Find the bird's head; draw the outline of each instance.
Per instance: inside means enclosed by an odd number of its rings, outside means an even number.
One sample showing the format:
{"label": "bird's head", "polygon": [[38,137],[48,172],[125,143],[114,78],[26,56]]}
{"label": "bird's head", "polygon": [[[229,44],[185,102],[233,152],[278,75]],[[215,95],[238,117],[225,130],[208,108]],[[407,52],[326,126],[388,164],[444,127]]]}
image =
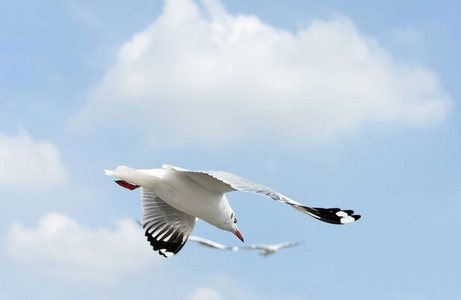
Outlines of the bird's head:
{"label": "bird's head", "polygon": [[222,225],[224,225],[222,229],[226,230],[233,233],[243,242],[244,242],[244,240],[238,229],[237,224],[237,218],[234,212],[232,211],[229,216],[228,220]]}

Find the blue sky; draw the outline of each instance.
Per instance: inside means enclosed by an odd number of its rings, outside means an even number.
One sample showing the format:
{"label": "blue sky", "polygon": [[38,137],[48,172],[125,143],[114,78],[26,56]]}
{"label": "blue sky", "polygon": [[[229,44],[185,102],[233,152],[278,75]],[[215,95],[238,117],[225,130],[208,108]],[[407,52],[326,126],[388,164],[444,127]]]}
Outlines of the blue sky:
{"label": "blue sky", "polygon": [[[140,1],[116,1],[29,1],[3,3],[0,12],[0,259],[1,299],[122,299],[142,297],[201,300],[230,299],[459,299],[461,274],[459,231],[461,145],[458,101],[461,91],[458,82],[460,43],[458,5],[448,1],[434,2],[387,1],[373,4],[368,1],[195,1],[186,0]],[[322,223],[270,199],[244,193],[229,193],[230,204],[239,217],[239,228],[247,244],[301,241],[301,246],[283,250],[267,259],[249,251],[231,253],[204,248],[190,242],[172,259],[164,259],[152,251],[136,221],[141,215],[140,192],[121,189],[102,171],[124,165],[139,168],[158,168],[164,163],[196,170],[226,170],[262,183],[305,205],[354,209],[363,219],[351,225],[338,226]],[[241,245],[236,237],[199,220],[193,234],[228,245]]]}

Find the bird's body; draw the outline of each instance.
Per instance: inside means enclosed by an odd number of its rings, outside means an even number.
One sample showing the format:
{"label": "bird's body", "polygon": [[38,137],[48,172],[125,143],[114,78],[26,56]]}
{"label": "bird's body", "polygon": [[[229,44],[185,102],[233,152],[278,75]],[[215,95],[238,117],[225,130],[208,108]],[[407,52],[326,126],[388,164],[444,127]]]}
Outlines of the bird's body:
{"label": "bird's body", "polygon": [[122,179],[115,182],[120,185],[131,190],[142,186],[142,195],[143,213],[142,224],[146,231],[146,236],[155,250],[167,257],[174,255],[182,248],[193,229],[196,219],[199,218],[219,228],[233,233],[243,241],[242,237],[236,225],[237,221],[236,217],[224,193],[235,191],[242,191],[256,193],[287,204],[298,210],[322,221],[334,224],[347,224],[359,219],[360,215],[353,215],[353,210],[342,210],[338,208],[325,209],[305,206],[267,187],[237,175],[221,171],[192,171],[164,164],[163,169],[143,169],[137,170],[123,166],[119,167],[114,171],[106,171],[106,175]]}
{"label": "bird's body", "polygon": [[198,184],[189,179],[184,173],[169,169],[136,170],[128,167],[120,167],[106,175],[119,178],[126,181],[134,183],[144,188],[152,190],[158,197],[171,206],[182,212],[199,218],[219,228],[222,227],[223,220],[228,218],[232,210],[224,194],[215,190],[208,188],[203,184]]}

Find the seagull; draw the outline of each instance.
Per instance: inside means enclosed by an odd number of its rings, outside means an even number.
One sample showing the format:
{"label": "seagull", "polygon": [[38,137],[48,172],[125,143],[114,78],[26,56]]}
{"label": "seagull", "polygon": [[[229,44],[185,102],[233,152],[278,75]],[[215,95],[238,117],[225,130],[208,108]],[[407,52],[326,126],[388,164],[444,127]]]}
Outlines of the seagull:
{"label": "seagull", "polygon": [[213,241],[196,236],[189,236],[188,240],[194,242],[195,242],[203,246],[204,246],[221,250],[227,250],[238,251],[239,249],[239,247],[232,247],[223,245]]}
{"label": "seagull", "polygon": [[267,256],[273,254],[279,250],[280,249],[289,247],[293,247],[299,245],[299,243],[297,242],[288,242],[284,243],[273,245],[256,244],[246,247],[240,249],[263,250],[258,253],[263,256]]}
{"label": "seagull", "polygon": [[147,238],[154,250],[164,257],[171,257],[180,251],[186,242],[194,227],[197,220],[200,219],[220,229],[228,231],[234,234],[243,242],[243,238],[237,227],[237,217],[229,204],[225,194],[234,191],[250,192],[265,196],[286,204],[321,221],[333,224],[344,224],[351,223],[359,219],[361,215],[353,215],[354,210],[342,210],[338,208],[323,208],[309,207],[295,201],[277,192],[270,188],[229,172],[219,171],[193,171],[164,164],[161,169],[135,169],[124,166],[118,166],[115,171],[105,170],[105,174],[120,179],[115,181],[119,185],[130,190],[141,188],[141,197],[143,209],[142,224]]}
{"label": "seagull", "polygon": [[263,256],[267,256],[273,254],[282,248],[293,247],[300,244],[297,242],[290,242],[282,243],[274,245],[256,244],[245,247],[236,247],[226,246],[213,241],[196,236],[189,236],[188,240],[191,241],[196,242],[201,245],[204,246],[221,250],[230,250],[234,251],[245,250],[263,250],[258,253]]}

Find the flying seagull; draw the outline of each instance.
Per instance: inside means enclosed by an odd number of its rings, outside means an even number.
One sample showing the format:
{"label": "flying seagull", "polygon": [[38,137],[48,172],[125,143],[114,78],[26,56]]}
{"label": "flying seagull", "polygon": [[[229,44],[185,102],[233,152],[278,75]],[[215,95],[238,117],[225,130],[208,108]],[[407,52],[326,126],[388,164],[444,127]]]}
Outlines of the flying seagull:
{"label": "flying seagull", "polygon": [[123,187],[132,190],[141,187],[141,196],[143,209],[142,224],[147,238],[154,250],[166,257],[170,257],[179,252],[186,242],[194,227],[197,219],[199,218],[221,229],[233,233],[243,242],[243,238],[237,227],[237,218],[226,198],[225,193],[236,191],[251,192],[265,196],[286,204],[321,221],[334,224],[345,224],[353,222],[359,219],[361,215],[353,215],[353,210],[342,210],[338,208],[318,208],[305,206],[267,187],[237,175],[222,171],[193,171],[164,164],[162,169],[135,169],[121,165],[114,171],[105,170],[105,174],[119,179],[115,182]]}
{"label": "flying seagull", "polygon": [[282,243],[274,245],[256,244],[245,247],[236,247],[226,246],[213,241],[196,236],[189,236],[188,240],[198,243],[203,246],[221,250],[230,250],[234,251],[243,250],[263,250],[258,253],[263,256],[267,256],[275,253],[280,249],[290,247],[294,247],[300,244],[297,242],[290,242]]}

